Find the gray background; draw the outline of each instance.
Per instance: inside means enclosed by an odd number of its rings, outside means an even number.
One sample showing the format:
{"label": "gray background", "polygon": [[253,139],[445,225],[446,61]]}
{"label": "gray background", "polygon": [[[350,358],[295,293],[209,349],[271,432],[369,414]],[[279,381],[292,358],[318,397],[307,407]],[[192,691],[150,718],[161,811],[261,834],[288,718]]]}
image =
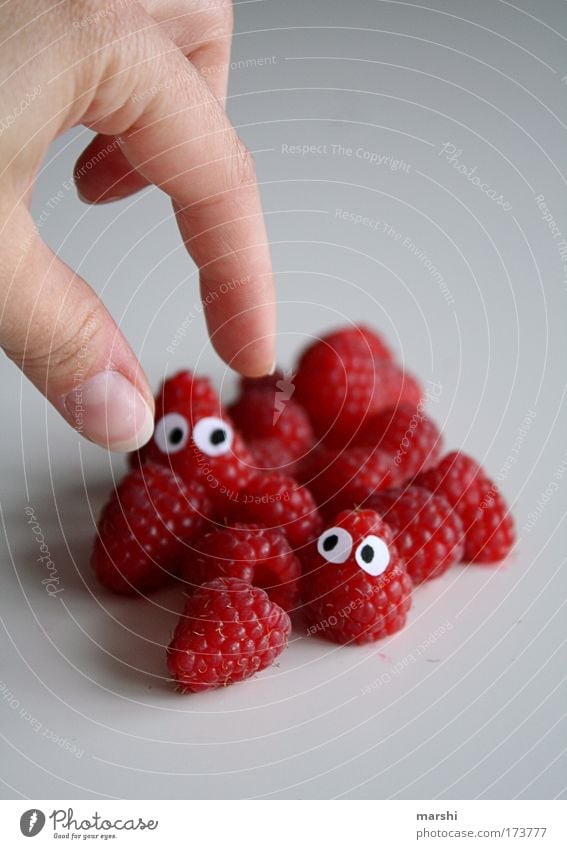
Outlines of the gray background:
{"label": "gray background", "polygon": [[[542,194],[564,236],[567,232],[564,198],[566,24],[564,0],[418,2],[254,0],[237,4],[229,113],[256,156],[274,259],[279,299],[278,356],[286,366],[309,336],[339,322],[364,318],[380,327],[409,368],[443,388],[430,412],[444,429],[449,447],[461,446],[482,460],[514,504],[520,537],[515,555],[499,567],[457,568],[416,592],[407,628],[370,648],[338,648],[297,631],[279,665],[244,685],[185,699],[173,692],[164,679],[163,651],[182,601],[176,588],[157,593],[147,605],[109,596],[94,583],[87,565],[95,518],[125,460],[79,440],[7,361],[2,362],[2,516],[7,545],[2,561],[1,773],[6,797],[366,797],[443,798],[553,797],[565,794],[565,515],[567,479],[564,394],[567,280],[558,245],[534,199]],[[78,128],[54,146],[38,180],[32,208],[50,245],[97,289],[138,353],[154,386],[165,372],[189,365],[213,376],[229,397],[234,380],[211,351],[198,310],[195,270],[181,246],[167,200],[156,189],[99,210],[84,207],[68,189],[53,203],[89,134]],[[52,599],[42,587],[37,545],[23,511],[32,505],[58,570],[62,592]],[[441,151],[447,142],[462,150],[460,159],[511,206],[505,210],[455,169]],[[293,155],[285,145],[324,145],[317,153]],[[166,349],[183,322],[187,331],[173,356]],[[371,218],[367,224],[341,219],[336,210]],[[383,157],[404,161],[395,171]]]}

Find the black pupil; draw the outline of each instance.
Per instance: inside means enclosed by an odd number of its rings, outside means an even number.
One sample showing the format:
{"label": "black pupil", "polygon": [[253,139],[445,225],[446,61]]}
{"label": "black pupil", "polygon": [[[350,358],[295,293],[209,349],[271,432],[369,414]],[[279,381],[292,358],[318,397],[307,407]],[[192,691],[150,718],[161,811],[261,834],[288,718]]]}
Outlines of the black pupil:
{"label": "black pupil", "polygon": [[226,439],[226,431],[220,428],[214,430],[211,435],[210,438],[212,445],[218,445],[223,443]]}
{"label": "black pupil", "polygon": [[331,534],[324,539],[323,543],[323,547],[324,551],[328,552],[332,550],[337,545],[338,541],[338,536],[335,534]]}
{"label": "black pupil", "polygon": [[169,440],[170,444],[174,445],[178,445],[182,440],[184,436],[184,433],[182,427],[174,427],[170,432],[169,436]]}
{"label": "black pupil", "polygon": [[362,560],[366,563],[371,563],[374,557],[374,550],[372,546],[367,544],[362,547],[361,552],[361,556]]}

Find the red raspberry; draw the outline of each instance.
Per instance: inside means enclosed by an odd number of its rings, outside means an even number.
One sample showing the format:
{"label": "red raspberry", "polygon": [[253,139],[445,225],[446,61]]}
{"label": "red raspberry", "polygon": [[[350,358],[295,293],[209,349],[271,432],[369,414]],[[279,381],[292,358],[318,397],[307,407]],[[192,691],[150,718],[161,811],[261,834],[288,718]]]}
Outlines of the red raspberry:
{"label": "red raspberry", "polygon": [[118,593],[131,594],[153,590],[166,584],[177,573],[186,544],[202,534],[206,526],[207,518],[212,512],[212,506],[204,487],[195,481],[189,486],[177,479],[167,467],[147,463],[143,468],[131,471],[123,480],[103,510],[99,522],[91,563],[101,583]]}
{"label": "red raspberry", "polygon": [[344,349],[349,348],[352,350],[366,350],[370,352],[376,360],[382,360],[393,361],[393,355],[386,343],[376,332],[367,326],[362,324],[353,326],[344,326],[332,332],[325,335],[322,339],[332,347],[338,346]]}
{"label": "red raspberry", "polygon": [[[274,439],[279,440],[293,459],[300,457],[313,445],[314,437],[308,416],[304,409],[291,398],[285,399],[287,392],[293,390],[291,382],[284,392],[271,389],[249,389],[233,404],[229,407],[229,414],[248,442],[255,440]],[[280,385],[284,386],[284,380]]]}
{"label": "red raspberry", "polygon": [[474,459],[461,452],[453,452],[446,455],[437,466],[421,474],[416,478],[415,483],[426,488],[432,492],[443,495],[452,506],[462,522],[465,535],[464,561],[493,562],[503,559],[511,550],[515,541],[515,532],[513,518],[498,488]]}
{"label": "red raspberry", "polygon": [[279,439],[271,438],[267,439],[260,439],[246,442],[252,458],[253,465],[256,470],[268,472],[275,472],[289,476],[294,476],[297,464],[292,454],[287,448]]}
{"label": "red raspberry", "polygon": [[[206,416],[224,416],[219,397],[213,388],[208,378],[198,378],[186,369],[177,373],[163,382],[158,391],[155,398],[155,417],[156,423],[169,413],[180,413],[190,425],[197,418],[202,418]],[[130,455],[131,467],[138,468],[143,463],[149,460],[165,464],[169,463],[164,452],[158,449],[153,438],[149,443]]]}
{"label": "red raspberry", "polygon": [[231,516],[235,521],[256,522],[272,529],[280,529],[285,535],[293,548],[303,547],[318,534],[322,526],[322,521],[313,497],[308,489],[299,485],[294,479],[277,474],[258,474],[239,495],[238,499],[233,502]]}
{"label": "red raspberry", "polygon": [[276,369],[273,374],[255,378],[245,376],[241,376],[238,383],[240,395],[244,394],[250,390],[266,389],[271,390],[275,390],[277,383],[285,378],[282,369]]}
{"label": "red raspberry", "polygon": [[423,401],[424,393],[420,382],[415,376],[394,363],[377,363],[376,380],[378,385],[376,407],[381,410],[400,405],[418,406]]}
{"label": "red raspberry", "polygon": [[237,525],[209,532],[197,542],[192,550],[186,553],[180,575],[192,588],[218,577],[238,578],[265,590],[273,601],[285,610],[292,610],[297,603],[299,592],[300,562],[291,549],[286,537],[278,530],[271,530],[255,525],[235,524]]}
{"label": "red raspberry", "polygon": [[164,383],[156,401],[157,416],[154,435],[148,444],[142,448],[134,461],[134,465],[150,461],[169,466],[177,475],[187,483],[197,480],[206,486],[219,514],[226,512],[226,501],[246,485],[254,472],[253,460],[241,437],[234,429],[229,417],[225,413],[208,380],[194,377],[190,372],[181,372]]}
{"label": "red raspberry", "polygon": [[156,396],[156,414],[160,417],[171,411],[183,410],[191,419],[200,418],[206,415],[220,415],[222,411],[220,400],[209,379],[197,376],[188,370],[184,370],[177,373],[163,382]]}
{"label": "red raspberry", "polygon": [[352,447],[337,451],[329,448],[319,447],[311,452],[301,465],[299,479],[308,487],[325,516],[333,516],[340,510],[353,508],[364,504],[369,497],[378,491],[391,487],[394,482],[392,458],[380,449],[365,447]]}
{"label": "red raspberry", "polygon": [[199,587],[188,600],[183,614],[175,630],[172,641],[167,650],[167,663],[170,674],[183,692],[200,692],[244,680],[272,664],[286,646],[291,628],[289,617],[264,591],[236,578],[218,578]]}
{"label": "red raspberry", "polygon": [[378,494],[369,499],[367,506],[379,513],[395,534],[394,543],[406,562],[408,572],[414,584],[442,575],[451,565],[461,561],[464,553],[463,527],[460,519],[447,500],[439,494],[434,494],[421,487],[413,486],[404,490],[389,490]]}
{"label": "red raspberry", "polygon": [[442,445],[442,437],[436,425],[422,412],[421,408],[405,404],[387,409],[367,419],[355,438],[355,445],[375,445],[393,457],[395,478],[400,483],[412,478],[421,471],[435,465],[438,461]]}
{"label": "red raspberry", "polygon": [[[183,449],[166,455],[170,466],[177,475],[187,482],[197,480],[205,485],[214,503],[217,515],[223,516],[229,508],[229,501],[245,488],[256,471],[252,457],[241,436],[232,427],[227,418],[215,417],[207,417],[196,421]],[[156,427],[156,435],[159,435],[160,423]],[[172,448],[168,445],[166,450],[171,452]]]}
{"label": "red raspberry", "polygon": [[377,357],[374,346],[369,343],[364,331],[349,329],[327,336],[311,345],[302,355],[295,378],[297,399],[306,409],[317,437],[324,439],[327,444],[334,447],[342,447],[349,443],[366,418],[384,408],[403,402],[418,404],[422,393],[418,383],[390,360]]}
{"label": "red raspberry", "polygon": [[313,545],[302,579],[302,597],[306,620],[310,624],[309,633],[316,633],[333,642],[363,644],[394,633],[404,626],[411,603],[411,580],[393,542],[392,531],[373,510],[342,511]]}

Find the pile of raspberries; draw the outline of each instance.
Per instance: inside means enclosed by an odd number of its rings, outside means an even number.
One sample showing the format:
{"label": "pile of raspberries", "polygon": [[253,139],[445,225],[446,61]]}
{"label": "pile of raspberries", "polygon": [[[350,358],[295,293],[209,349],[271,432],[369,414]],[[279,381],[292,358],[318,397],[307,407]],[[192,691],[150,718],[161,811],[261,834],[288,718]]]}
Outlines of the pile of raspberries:
{"label": "pile of raspberries", "polygon": [[507,556],[515,541],[514,522],[501,493],[477,462],[462,452],[443,453],[442,434],[424,411],[424,392],[418,380],[401,368],[380,336],[366,326],[350,326],[318,339],[304,350],[293,373],[240,381],[240,397],[225,410],[209,381],[184,370],[164,382],[156,399],[156,426],[152,441],[131,457],[131,468],[102,511],[91,561],[100,582],[117,593],[141,596],[176,581],[187,600],[165,657],[170,676],[182,692],[197,692],[241,681],[272,664],[289,643],[292,613],[308,633],[340,644],[364,644],[392,634],[405,626],[414,587],[439,576],[458,563],[493,563]]}

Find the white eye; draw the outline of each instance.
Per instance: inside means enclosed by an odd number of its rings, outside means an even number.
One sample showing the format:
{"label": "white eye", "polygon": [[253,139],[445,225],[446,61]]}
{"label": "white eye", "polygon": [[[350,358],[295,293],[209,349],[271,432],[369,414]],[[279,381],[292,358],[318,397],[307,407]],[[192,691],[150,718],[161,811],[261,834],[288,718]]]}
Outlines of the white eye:
{"label": "white eye", "polygon": [[390,561],[390,553],[387,545],[384,540],[374,535],[369,535],[363,539],[356,549],[355,558],[358,565],[365,571],[372,576],[377,576],[383,573],[387,567]]}
{"label": "white eye", "polygon": [[171,413],[164,416],[156,425],[154,437],[155,442],[160,451],[171,454],[182,450],[185,446],[189,437],[189,425],[186,419],[181,415],[177,413]]}
{"label": "white eye", "polygon": [[318,539],[317,546],[318,553],[326,560],[332,563],[340,564],[345,562],[351,554],[353,542],[351,534],[341,527],[333,527],[323,532]]}
{"label": "white eye", "polygon": [[193,428],[192,437],[196,445],[201,451],[209,456],[214,457],[220,456],[226,454],[231,449],[233,438],[233,431],[231,426],[228,422],[216,417],[205,417],[197,422]]}

